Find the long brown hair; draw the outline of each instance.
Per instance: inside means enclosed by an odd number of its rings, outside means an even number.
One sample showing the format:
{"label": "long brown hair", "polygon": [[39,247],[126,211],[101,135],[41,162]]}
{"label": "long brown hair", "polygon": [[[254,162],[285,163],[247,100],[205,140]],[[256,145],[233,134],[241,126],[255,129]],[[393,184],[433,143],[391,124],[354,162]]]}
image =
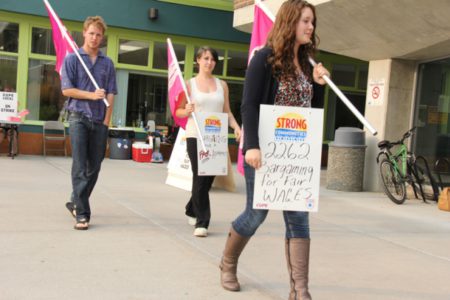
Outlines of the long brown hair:
{"label": "long brown hair", "polygon": [[[287,79],[296,77],[294,61],[294,55],[298,55],[299,63],[302,71],[311,81],[312,77],[312,68],[308,61],[308,56],[313,56],[317,48],[316,40],[319,40],[315,33],[316,29],[316,15],[314,6],[303,0],[288,0],[282,4],[279,10],[273,27],[268,36],[267,45],[272,48],[273,54],[269,56],[268,61],[272,66],[273,73],[277,79]],[[294,53],[294,47],[296,40],[296,28],[302,14],[302,10],[308,6],[312,11],[314,16],[313,24],[314,28],[311,38],[311,43],[299,46],[299,53]]]}

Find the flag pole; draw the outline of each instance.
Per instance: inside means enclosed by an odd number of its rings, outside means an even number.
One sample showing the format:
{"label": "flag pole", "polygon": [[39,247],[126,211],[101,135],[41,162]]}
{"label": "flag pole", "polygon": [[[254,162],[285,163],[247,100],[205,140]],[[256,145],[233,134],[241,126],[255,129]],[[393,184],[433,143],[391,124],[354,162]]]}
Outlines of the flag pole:
{"label": "flag pole", "polygon": [[[65,28],[49,3],[48,0],[43,0],[48,10],[57,24],[59,28],[59,29],[62,33],[64,38],[68,43],[79,60],[91,81],[96,89],[100,89],[96,81],[87,67],[80,55],[77,48],[69,37]],[[109,103],[106,98],[103,98],[103,101],[107,108],[108,107],[110,106]]]}
{"label": "flag pole", "polygon": [[[179,76],[183,90],[184,90],[186,99],[188,103],[191,103],[191,100],[187,91],[187,88],[181,72],[181,70],[179,66],[178,61],[176,61],[176,66],[175,66],[178,77]],[[198,123],[195,112],[192,112],[192,115],[194,122],[201,144],[203,151],[207,152],[201,132]],[[166,38],[169,46],[169,50],[171,53],[172,57],[176,58],[176,56],[173,48],[172,43],[170,38]]]}
{"label": "flag pole", "polygon": [[[377,131],[364,117],[354,106],[351,102],[334,83],[327,75],[321,77],[325,80],[325,81],[330,87],[338,96],[341,101],[345,104],[358,119],[373,135],[377,135]],[[258,5],[272,21],[275,21],[275,17],[269,9],[263,4],[261,0],[256,0],[254,5]],[[309,63],[314,67],[318,64],[310,57],[308,57]]]}
{"label": "flag pole", "polygon": [[263,4],[261,0],[256,0],[255,3],[269,18],[274,22],[275,22],[275,15]]}
{"label": "flag pole", "polygon": [[[355,107],[351,102],[343,93],[334,83],[327,75],[321,76],[330,87],[338,96],[341,100],[351,111],[358,119],[373,135],[377,135],[377,131],[364,117]],[[310,63],[314,68],[318,64],[310,57],[308,59]]]}

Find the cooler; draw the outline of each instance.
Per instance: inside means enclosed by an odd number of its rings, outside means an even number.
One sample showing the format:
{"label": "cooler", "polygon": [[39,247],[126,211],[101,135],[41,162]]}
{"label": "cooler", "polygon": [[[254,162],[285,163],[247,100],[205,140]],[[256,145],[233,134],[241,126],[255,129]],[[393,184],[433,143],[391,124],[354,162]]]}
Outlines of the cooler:
{"label": "cooler", "polygon": [[153,150],[151,145],[143,143],[133,143],[132,148],[132,159],[137,162],[150,162],[151,160]]}

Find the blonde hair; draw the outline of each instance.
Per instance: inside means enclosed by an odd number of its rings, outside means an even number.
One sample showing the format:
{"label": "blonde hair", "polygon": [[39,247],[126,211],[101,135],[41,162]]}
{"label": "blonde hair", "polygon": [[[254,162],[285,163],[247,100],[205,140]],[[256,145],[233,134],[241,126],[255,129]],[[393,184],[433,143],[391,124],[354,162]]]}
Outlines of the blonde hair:
{"label": "blonde hair", "polygon": [[[313,56],[317,48],[316,41],[318,38],[315,33],[316,25],[316,15],[314,6],[306,1],[302,0],[288,0],[282,4],[279,10],[273,27],[268,36],[267,45],[272,48],[273,54],[269,56],[268,61],[272,66],[273,74],[279,79],[286,79],[295,77],[295,72],[296,68],[293,61],[296,54],[298,55],[299,63],[303,72],[308,78],[312,79],[312,69],[308,61],[308,56]],[[299,49],[299,53],[294,53],[294,46],[296,39],[296,30],[298,22],[301,17],[303,9],[307,7],[312,10],[314,17],[313,23],[314,29],[311,38],[311,43],[307,44],[301,45]]]}
{"label": "blonde hair", "polygon": [[90,27],[88,26],[93,25],[102,30],[103,34],[104,34],[107,28],[107,26],[104,20],[101,16],[90,16],[86,18],[86,19],[83,26],[83,30],[85,31]]}

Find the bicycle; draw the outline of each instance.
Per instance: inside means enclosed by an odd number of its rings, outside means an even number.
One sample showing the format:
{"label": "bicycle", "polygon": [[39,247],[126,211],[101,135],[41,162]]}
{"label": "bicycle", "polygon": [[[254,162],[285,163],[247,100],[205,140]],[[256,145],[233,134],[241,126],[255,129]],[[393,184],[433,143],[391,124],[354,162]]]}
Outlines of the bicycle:
{"label": "bicycle", "polygon": [[[418,190],[424,202],[427,202],[423,186],[423,183],[430,184],[433,189],[433,200],[437,201],[438,189],[429,169],[428,164],[425,158],[421,156],[416,157],[414,153],[408,151],[407,147],[404,143],[405,140],[412,136],[416,128],[415,126],[404,134],[401,140],[394,142],[386,140],[381,141],[377,144],[380,150],[377,157],[377,164],[379,164],[380,173],[386,195],[396,204],[402,204],[406,199],[406,182],[412,187],[415,197],[418,198]],[[398,150],[393,154],[390,150],[395,146],[399,146]],[[422,160],[424,168],[417,163]]]}

